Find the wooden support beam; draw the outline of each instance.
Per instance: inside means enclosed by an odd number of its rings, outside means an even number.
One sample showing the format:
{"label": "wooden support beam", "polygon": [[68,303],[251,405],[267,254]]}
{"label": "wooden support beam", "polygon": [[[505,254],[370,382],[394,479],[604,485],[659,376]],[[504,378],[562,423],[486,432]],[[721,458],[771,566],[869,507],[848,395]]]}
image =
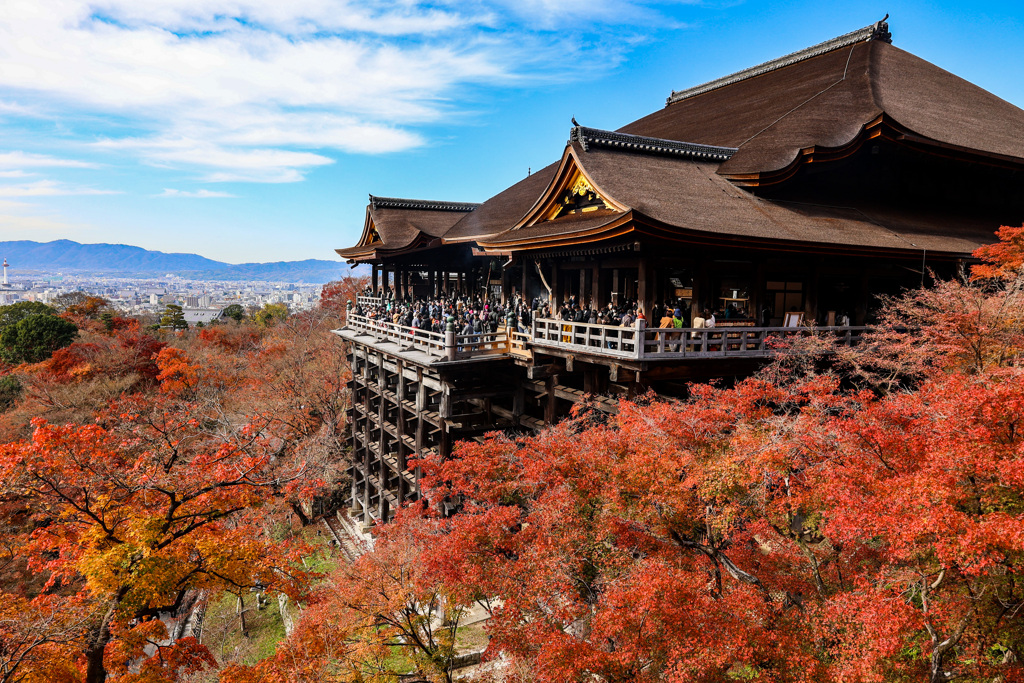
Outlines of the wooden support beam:
{"label": "wooden support beam", "polygon": [[557,383],[557,375],[552,375],[546,378],[546,392],[545,413],[545,424],[550,427],[554,424],[556,417],[556,407],[557,399],[555,393],[555,387]]}
{"label": "wooden support beam", "polygon": [[562,367],[561,365],[552,363],[554,364],[528,366],[526,369],[527,378],[532,380],[541,379],[561,371]]}
{"label": "wooden support beam", "polygon": [[[396,389],[396,400],[397,406],[395,423],[397,440],[398,467],[403,473],[406,468],[406,448],[403,437],[405,436],[405,421],[401,405],[406,398],[406,380],[404,370],[404,365],[401,361],[397,361],[398,371],[398,381]],[[399,505],[403,503],[408,497],[407,485],[403,477],[399,477],[397,497]]]}
{"label": "wooden support beam", "polygon": [[551,299],[550,304],[553,311],[560,307],[564,298],[561,275],[558,263],[556,262],[552,264],[552,280],[550,284],[552,288]]}
{"label": "wooden support beam", "polygon": [[638,265],[638,286],[637,297],[638,307],[643,310],[645,316],[649,315],[652,309],[654,300],[653,276],[651,270],[650,263],[650,259],[646,257],[640,257]]}

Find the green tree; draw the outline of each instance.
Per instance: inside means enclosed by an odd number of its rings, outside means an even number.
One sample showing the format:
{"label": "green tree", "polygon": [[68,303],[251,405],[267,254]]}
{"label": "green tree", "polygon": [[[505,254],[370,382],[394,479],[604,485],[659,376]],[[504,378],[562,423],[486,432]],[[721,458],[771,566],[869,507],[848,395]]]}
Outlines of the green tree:
{"label": "green tree", "polygon": [[255,323],[260,327],[269,327],[280,321],[285,319],[289,316],[289,311],[286,305],[281,303],[267,304],[253,316]]}
{"label": "green tree", "polygon": [[0,376],[0,413],[4,413],[12,407],[21,396],[22,389],[22,385],[19,379],[15,375]]}
{"label": "green tree", "polygon": [[28,362],[33,363],[47,359],[56,350],[70,345],[78,333],[78,328],[72,323],[58,316],[43,314],[34,314],[26,317],[0,332],[0,358],[10,363]]}
{"label": "green tree", "polygon": [[8,327],[17,323],[30,315],[57,315],[57,311],[53,308],[40,302],[32,302],[26,301],[0,307],[0,332]]}
{"label": "green tree", "polygon": [[160,320],[161,327],[168,327],[175,330],[181,330],[188,329],[189,325],[185,319],[182,306],[174,304],[167,304]]}
{"label": "green tree", "polygon": [[233,319],[237,322],[241,322],[245,316],[245,309],[239,304],[232,304],[223,309],[222,316],[225,318],[229,318]]}

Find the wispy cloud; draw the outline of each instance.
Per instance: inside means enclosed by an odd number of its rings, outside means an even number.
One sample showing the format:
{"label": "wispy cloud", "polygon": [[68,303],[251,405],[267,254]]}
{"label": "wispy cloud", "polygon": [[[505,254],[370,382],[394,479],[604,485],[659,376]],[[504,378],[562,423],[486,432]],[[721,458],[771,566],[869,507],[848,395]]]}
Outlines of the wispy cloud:
{"label": "wispy cloud", "polygon": [[22,198],[31,197],[80,195],[102,195],[121,194],[117,191],[105,190],[81,186],[74,186],[50,180],[41,180],[36,182],[6,185],[0,185],[0,197],[18,197]]}
{"label": "wispy cloud", "polygon": [[169,188],[165,188],[161,194],[153,195],[157,197],[180,198],[236,198],[237,195],[225,192],[202,189],[195,191],[188,191]]}
{"label": "wispy cloud", "polygon": [[61,158],[40,154],[28,153],[21,151],[0,153],[0,169],[18,169],[44,167],[83,168],[97,168],[97,164],[78,160]]}
{"label": "wispy cloud", "polygon": [[468,87],[516,84],[525,76],[560,74],[568,62],[598,71],[616,62],[632,40],[627,31],[606,30],[605,24],[636,25],[658,17],[658,0],[439,0],[289,0],[65,0],[56,4],[33,0],[6,0],[0,25],[0,87],[6,91],[0,110],[44,117],[46,111],[117,117],[136,129],[131,138],[103,140],[97,148],[136,156],[149,163],[194,171],[205,181],[287,182],[301,180],[311,169],[331,163],[334,153],[377,154],[411,149],[427,143],[416,127],[457,113],[461,91]]}

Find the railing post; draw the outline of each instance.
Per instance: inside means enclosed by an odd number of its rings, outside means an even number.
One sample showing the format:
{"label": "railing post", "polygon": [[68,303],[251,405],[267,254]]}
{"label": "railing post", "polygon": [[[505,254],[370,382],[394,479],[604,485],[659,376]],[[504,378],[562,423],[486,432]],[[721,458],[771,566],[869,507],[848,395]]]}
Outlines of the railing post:
{"label": "railing post", "polygon": [[346,308],[345,323],[345,327],[348,328],[348,322],[351,312],[353,305],[351,300],[347,300]]}
{"label": "railing post", "polygon": [[645,335],[645,320],[641,318],[637,318],[635,325],[634,354],[637,359],[644,357]]}
{"label": "railing post", "polygon": [[453,317],[449,316],[447,319],[445,335],[445,353],[447,360],[451,361],[456,359],[456,355],[457,349],[455,344],[456,338],[455,325],[455,321]]}

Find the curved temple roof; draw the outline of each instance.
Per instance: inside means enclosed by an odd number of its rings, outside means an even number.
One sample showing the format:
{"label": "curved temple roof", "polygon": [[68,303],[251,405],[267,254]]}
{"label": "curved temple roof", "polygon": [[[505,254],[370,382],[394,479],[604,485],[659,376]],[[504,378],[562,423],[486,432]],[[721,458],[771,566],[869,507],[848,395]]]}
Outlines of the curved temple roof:
{"label": "curved temple roof", "polygon": [[[786,56],[686,90],[673,92],[665,107],[614,132],[574,125],[561,159],[478,205],[372,198],[366,228],[375,227],[382,241],[375,254],[427,244],[429,236],[444,244],[474,242],[486,252],[541,248],[644,231],[667,240],[785,245],[814,244],[820,248],[868,251],[927,250],[962,255],[991,239],[995,226],[978,219],[956,218],[937,212],[885,208],[851,200],[840,207],[760,198],[742,187],[787,182],[802,164],[848,156],[866,142],[877,137],[967,161],[981,160],[1024,173],[1024,111],[972,84],[892,45],[886,20]],[[578,215],[542,211],[568,178],[567,163],[606,198],[606,208]],[[365,231],[359,246],[338,253],[372,250]]]}
{"label": "curved temple roof", "polygon": [[382,256],[440,244],[440,238],[463,217],[477,208],[480,204],[381,197],[370,195],[362,236],[356,246],[335,251],[342,257],[351,260],[370,260]]}
{"label": "curved temple roof", "polygon": [[839,148],[854,142],[865,128],[885,117],[899,127],[930,141],[1024,161],[1024,111],[984,90],[888,43],[888,25],[881,23],[800,52],[685,91],[673,93],[666,107],[623,127],[619,132],[738,148],[736,152],[717,172],[730,177],[778,171],[792,164],[802,152],[815,148]]}

